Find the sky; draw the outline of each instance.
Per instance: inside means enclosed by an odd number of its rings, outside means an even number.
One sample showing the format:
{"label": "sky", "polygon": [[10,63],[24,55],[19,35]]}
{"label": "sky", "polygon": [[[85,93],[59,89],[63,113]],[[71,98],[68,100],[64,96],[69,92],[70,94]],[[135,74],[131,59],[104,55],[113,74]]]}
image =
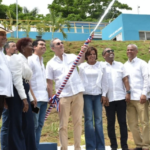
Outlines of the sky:
{"label": "sky", "polygon": [[[18,4],[22,7],[26,6],[29,10],[31,10],[36,7],[38,8],[39,12],[39,14],[44,14],[44,15],[48,13],[49,13],[48,8],[47,10],[48,4],[51,4],[53,0],[1,0],[3,1],[2,4],[9,5],[17,2],[15,1],[18,1]],[[122,10],[123,13],[134,14],[149,14],[150,16],[150,0],[118,0],[122,3],[127,4],[131,7],[132,7],[132,10]]]}

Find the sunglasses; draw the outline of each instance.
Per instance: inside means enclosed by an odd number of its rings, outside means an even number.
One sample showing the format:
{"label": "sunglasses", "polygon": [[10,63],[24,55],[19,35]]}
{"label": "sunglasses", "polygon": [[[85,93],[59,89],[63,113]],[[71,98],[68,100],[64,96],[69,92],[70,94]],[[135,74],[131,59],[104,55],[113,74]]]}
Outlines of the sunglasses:
{"label": "sunglasses", "polygon": [[63,42],[60,42],[56,43],[56,45],[60,45],[64,43]]}
{"label": "sunglasses", "polygon": [[107,50],[107,51],[104,52],[107,53],[105,52],[109,53],[111,52],[114,53],[114,50]]}

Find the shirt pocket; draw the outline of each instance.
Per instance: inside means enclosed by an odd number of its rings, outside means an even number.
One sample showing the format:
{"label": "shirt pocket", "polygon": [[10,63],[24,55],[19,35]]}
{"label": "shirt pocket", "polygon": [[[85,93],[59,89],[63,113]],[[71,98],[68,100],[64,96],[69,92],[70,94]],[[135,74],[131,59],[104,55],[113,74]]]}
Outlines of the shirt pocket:
{"label": "shirt pocket", "polygon": [[121,70],[116,70],[116,75],[115,73],[116,77],[116,80],[122,80],[123,76],[123,71]]}

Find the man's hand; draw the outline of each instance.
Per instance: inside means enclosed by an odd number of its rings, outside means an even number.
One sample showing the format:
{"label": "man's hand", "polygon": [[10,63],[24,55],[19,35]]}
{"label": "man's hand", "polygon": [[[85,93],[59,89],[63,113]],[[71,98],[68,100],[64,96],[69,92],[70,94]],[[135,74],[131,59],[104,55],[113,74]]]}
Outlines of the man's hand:
{"label": "man's hand", "polygon": [[102,96],[102,97],[101,101],[104,106],[109,106],[109,101],[107,97]]}
{"label": "man's hand", "polygon": [[4,102],[4,108],[7,109],[8,109],[8,106],[5,99]]}
{"label": "man's hand", "polygon": [[37,105],[37,100],[35,99],[30,103],[35,106],[34,107],[34,109]]}
{"label": "man's hand", "polygon": [[140,100],[141,105],[142,104],[146,103],[146,96],[145,95],[141,95]]}
{"label": "man's hand", "polygon": [[85,53],[84,54],[87,52],[88,46],[81,46],[81,50]]}
{"label": "man's hand", "polygon": [[130,94],[127,93],[125,99],[125,100],[128,104],[130,101]]}
{"label": "man's hand", "polygon": [[23,101],[24,107],[23,108],[23,112],[27,112],[29,108],[29,105],[27,99],[24,99]]}

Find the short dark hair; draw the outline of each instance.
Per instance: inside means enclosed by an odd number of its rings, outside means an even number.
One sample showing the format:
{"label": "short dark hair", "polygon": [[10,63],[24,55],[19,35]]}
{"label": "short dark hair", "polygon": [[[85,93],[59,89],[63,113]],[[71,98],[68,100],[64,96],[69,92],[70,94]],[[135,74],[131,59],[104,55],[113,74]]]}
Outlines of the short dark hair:
{"label": "short dark hair", "polygon": [[32,42],[32,39],[28,38],[22,38],[18,40],[16,44],[16,46],[19,52],[23,52],[22,51],[21,47],[24,46],[24,47],[28,45],[29,42]]}
{"label": "short dark hair", "polygon": [[12,43],[16,43],[13,41],[8,41],[4,46],[4,52],[6,55],[6,49],[10,48],[10,45],[8,44]]}
{"label": "short dark hair", "polygon": [[45,40],[43,39],[38,39],[34,41],[33,41],[32,45],[33,47],[38,45],[38,42],[41,41],[45,42]]}
{"label": "short dark hair", "polygon": [[94,50],[96,55],[96,60],[97,58],[97,49],[94,47],[88,47],[87,52],[85,54],[85,60],[89,60],[87,58],[91,53],[92,50]]}

